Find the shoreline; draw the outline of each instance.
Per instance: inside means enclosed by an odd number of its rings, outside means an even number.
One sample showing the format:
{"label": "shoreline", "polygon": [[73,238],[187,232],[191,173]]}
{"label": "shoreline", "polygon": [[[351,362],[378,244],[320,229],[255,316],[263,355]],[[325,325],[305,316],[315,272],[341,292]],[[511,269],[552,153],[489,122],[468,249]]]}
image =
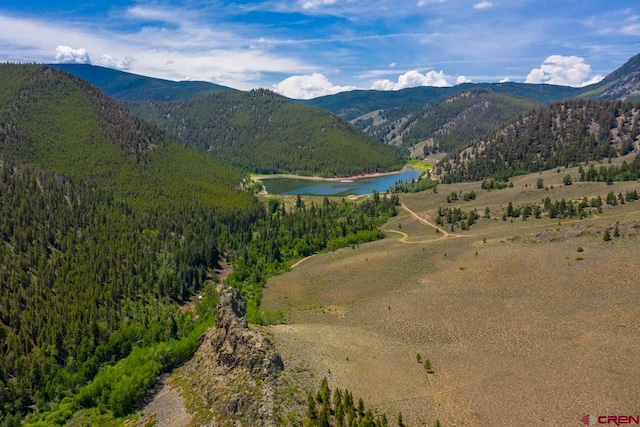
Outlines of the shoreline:
{"label": "shoreline", "polygon": [[369,178],[390,175],[402,173],[410,167],[404,166],[401,170],[390,172],[378,172],[374,173],[357,175],[346,177],[335,177],[329,178],[318,176],[312,176],[289,174],[249,174],[250,178],[255,181],[260,181],[264,179],[275,179],[279,178],[300,179],[304,179],[312,181],[318,181],[339,182],[348,180],[351,181],[359,179]]}

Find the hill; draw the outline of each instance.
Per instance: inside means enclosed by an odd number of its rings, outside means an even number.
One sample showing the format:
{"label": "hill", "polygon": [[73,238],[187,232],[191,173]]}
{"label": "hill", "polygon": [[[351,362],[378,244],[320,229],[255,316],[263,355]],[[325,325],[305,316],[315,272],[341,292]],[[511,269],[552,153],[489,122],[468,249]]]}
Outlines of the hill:
{"label": "hill", "polygon": [[527,112],[539,105],[574,96],[579,90],[575,88],[550,85],[536,85],[508,82],[504,83],[463,84],[452,87],[418,87],[395,91],[361,91],[345,92],[304,102],[308,104],[329,110],[349,120],[357,126],[384,143],[408,148],[413,156],[419,157],[465,149],[472,141],[519,115]]}
{"label": "hill", "polygon": [[377,111],[354,120],[354,124],[386,143],[410,148],[415,155],[419,156],[442,152],[451,152],[465,148],[480,135],[488,132],[498,126],[541,105],[528,99],[482,89],[469,89],[435,100],[431,104],[419,108],[415,106],[407,106]]}
{"label": "hill", "polygon": [[475,84],[467,83],[451,87],[416,87],[393,91],[357,90],[330,95],[300,102],[330,111],[348,120],[353,120],[365,114],[380,110],[390,110],[398,108],[416,107],[421,108],[434,101],[457,93],[474,89],[487,90],[494,92],[514,95],[541,103],[547,103],[574,96],[578,93],[579,89],[564,86],[550,85],[539,85],[510,82],[503,83],[481,83]]}
{"label": "hill", "polygon": [[444,182],[471,181],[480,180],[492,176],[504,179],[514,175],[545,170],[626,155],[637,149],[637,143],[640,130],[640,104],[630,102],[576,99],[555,103],[550,106],[536,110],[488,134],[465,150],[443,160],[434,171],[438,175],[443,175]]}
{"label": "hill", "polygon": [[273,200],[262,202],[241,188],[242,173],[174,140],[155,127],[139,119],[89,83],[56,68],[39,65],[4,65],[0,65],[0,298],[0,425],[122,425],[161,375],[186,362],[194,354],[206,329],[213,324],[219,282],[217,270],[227,261],[232,267],[226,283],[238,288],[247,301],[247,318],[255,322],[267,317],[258,311],[265,279],[288,268],[292,260],[319,251],[358,244],[383,237],[377,226],[396,213],[397,197],[378,197],[357,204],[346,201],[323,201],[322,206],[298,201],[295,207]]}
{"label": "hill", "polygon": [[[557,101],[574,98],[587,98],[617,100],[636,100],[640,98],[640,55],[637,55],[597,84],[581,88],[541,84],[528,84],[511,82],[497,83],[463,84],[451,87],[419,87],[393,91],[357,91],[345,92],[300,102],[328,110],[354,123],[378,139],[387,143],[413,147],[412,153],[417,156],[423,155],[423,147],[427,147],[426,156],[434,151],[451,152],[465,147],[485,133],[539,104],[549,104]],[[473,92],[486,94],[491,92],[495,97],[485,96],[502,107],[498,109],[487,107],[483,113],[464,114],[465,110],[473,107],[457,104],[460,110],[456,111],[452,105],[444,104]]]}
{"label": "hill", "polygon": [[[107,393],[103,397],[114,411],[124,411],[138,400],[159,373],[185,361],[197,348],[199,334],[212,318],[180,313],[176,305],[202,289],[209,273],[220,263],[220,254],[243,243],[251,234],[234,231],[248,227],[261,210],[252,195],[237,190],[243,174],[175,141],[162,132],[134,116],[97,89],[61,70],[37,65],[0,65],[0,282],[0,425],[17,425],[26,412],[48,408],[91,380],[103,366],[112,364],[130,354],[134,347],[152,347],[163,354],[137,365],[136,377],[122,383],[111,401]],[[50,419],[40,425],[57,425],[63,423]]]}
{"label": "hill", "polygon": [[183,81],[179,82],[143,76],[103,67],[86,64],[52,64],[51,67],[59,68],[84,79],[117,100],[140,101],[171,101],[179,99],[201,96],[223,91],[231,91],[235,89],[202,81]]}
{"label": "hill", "polygon": [[[285,370],[290,366],[311,382],[326,374],[332,388],[348,388],[381,411],[393,415],[401,412],[406,425],[449,426],[578,425],[584,406],[604,414],[610,406],[635,414],[638,400],[634,393],[618,393],[619,387],[633,388],[640,371],[638,306],[640,299],[636,278],[640,204],[625,197],[625,203],[603,203],[608,193],[625,195],[640,190],[638,182],[577,182],[578,167],[558,172],[554,170],[512,178],[513,187],[497,191],[483,189],[480,182],[439,184],[437,193],[428,192],[399,194],[404,207],[383,226],[389,237],[381,241],[316,256],[269,281],[262,301],[265,310],[283,310],[284,324],[269,326],[267,331],[285,361]],[[575,207],[583,198],[602,199],[602,207],[585,208],[586,217],[543,214],[539,217],[524,215],[526,206],[544,208],[543,199]],[[467,230],[444,217],[436,233],[439,212],[444,211],[478,212],[481,217]],[[448,200],[451,193],[478,195],[471,199]],[[566,173],[575,177],[574,185],[562,185]],[[430,360],[433,374],[423,367],[426,360]],[[543,179],[546,188],[536,188],[536,180]],[[510,204],[519,216],[507,216]],[[620,236],[605,240],[606,233],[616,234]],[[604,360],[611,369],[600,369]],[[388,425],[398,425],[392,417]]]}
{"label": "hill", "polygon": [[44,66],[27,66],[1,65],[2,87],[0,94],[0,117],[2,121],[2,153],[19,162],[31,164],[82,181],[89,180],[107,188],[122,199],[134,204],[157,205],[169,199],[178,204],[190,204],[195,200],[218,206],[238,207],[247,204],[247,197],[235,190],[242,178],[242,174],[170,139],[166,134],[131,114],[115,101],[87,83],[60,70]]}
{"label": "hill", "polygon": [[210,153],[214,158],[228,162],[252,171],[263,173],[293,173],[303,175],[338,176],[351,176],[360,174],[398,170],[404,165],[404,156],[396,149],[386,146],[335,115],[319,109],[298,104],[267,90],[261,89],[248,92],[233,92],[217,93],[201,98],[188,99],[167,103],[146,102],[125,104],[131,111],[187,143]]}
{"label": "hill", "polygon": [[631,58],[622,66],[610,74],[600,82],[586,87],[576,96],[586,98],[596,98],[612,100],[640,100],[640,54]]}

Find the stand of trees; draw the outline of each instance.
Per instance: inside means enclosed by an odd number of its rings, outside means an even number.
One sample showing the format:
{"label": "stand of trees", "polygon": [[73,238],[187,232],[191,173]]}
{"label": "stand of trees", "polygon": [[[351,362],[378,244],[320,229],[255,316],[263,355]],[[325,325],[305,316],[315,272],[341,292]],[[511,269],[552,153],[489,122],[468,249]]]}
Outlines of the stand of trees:
{"label": "stand of trees", "polygon": [[[495,131],[483,138],[482,144],[472,145],[470,150],[455,154],[438,164],[444,174],[443,183],[480,180],[493,176],[509,177],[524,173],[536,172],[585,162],[625,155],[633,151],[635,142],[640,132],[640,125],[638,119],[639,104],[630,102],[574,99],[555,103],[548,107],[536,110]],[[610,179],[623,179],[636,173],[625,170]]]}
{"label": "stand of trees", "polygon": [[0,165],[0,317],[0,407],[5,420],[18,419],[34,405],[41,410],[93,378],[101,367],[126,357],[133,349],[187,337],[197,324],[192,317],[177,310],[177,304],[183,302],[200,289],[209,272],[218,265],[220,254],[242,244],[250,237],[236,231],[243,223],[252,221],[251,209],[223,214],[211,209],[184,208],[139,212],[93,186],[75,183],[64,176],[52,174],[2,158]]}
{"label": "stand of trees", "polygon": [[429,190],[437,191],[437,181],[427,178],[423,173],[417,180],[413,179],[410,183],[402,182],[397,182],[391,189],[392,192],[397,193],[412,193],[424,191]]}
{"label": "stand of trees", "polygon": [[[388,420],[386,414],[374,414],[371,409],[366,409],[363,400],[360,398],[356,404],[353,395],[348,389],[342,390],[336,388],[332,393],[328,385],[328,382],[325,376],[321,382],[319,389],[315,395],[308,393],[306,415],[303,421],[304,427],[386,427],[390,425]],[[399,420],[403,419],[399,414]]]}
{"label": "stand of trees", "polygon": [[308,206],[298,195],[296,206],[287,210],[284,204],[275,199],[270,200],[265,209],[263,219],[254,223],[250,230],[253,237],[242,249],[233,254],[234,271],[228,279],[228,283],[241,289],[247,301],[247,317],[251,322],[263,322],[263,316],[258,312],[262,291],[267,278],[285,270],[292,260],[326,250],[332,250],[383,238],[384,234],[379,227],[390,217],[396,215],[399,202],[397,194],[382,194],[374,192],[372,198],[360,203],[330,200],[325,197],[321,205],[312,203]]}
{"label": "stand of trees", "polygon": [[438,207],[438,215],[436,218],[436,224],[441,226],[445,224],[450,224],[453,232],[454,227],[458,226],[463,230],[467,230],[479,219],[479,215],[475,209],[468,212],[463,212],[460,208],[456,207],[452,208],[448,207]]}
{"label": "stand of trees", "polygon": [[637,191],[628,191],[623,195],[622,193],[616,194],[611,191],[604,198],[599,195],[590,199],[586,197],[580,200],[568,200],[562,199],[553,201],[548,197],[542,199],[540,204],[529,204],[522,206],[513,206],[513,202],[509,202],[502,218],[504,220],[522,217],[523,220],[533,217],[539,219],[544,215],[551,219],[583,218],[589,215],[593,210],[601,212],[604,205],[614,206],[628,202],[632,202],[638,199]]}
{"label": "stand of trees", "polygon": [[640,179],[640,152],[630,164],[625,161],[620,165],[599,166],[597,169],[594,164],[590,164],[586,171],[582,166],[579,167],[580,181],[591,181],[611,183],[615,181],[630,181]]}

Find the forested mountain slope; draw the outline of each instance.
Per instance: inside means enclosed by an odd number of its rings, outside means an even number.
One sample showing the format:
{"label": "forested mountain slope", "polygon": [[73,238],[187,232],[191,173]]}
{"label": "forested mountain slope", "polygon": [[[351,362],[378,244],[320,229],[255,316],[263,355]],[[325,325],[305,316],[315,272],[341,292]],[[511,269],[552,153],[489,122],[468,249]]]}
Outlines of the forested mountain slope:
{"label": "forested mountain slope", "polygon": [[487,135],[467,149],[442,161],[435,170],[435,174],[442,175],[445,182],[480,180],[490,176],[507,177],[523,173],[534,172],[627,154],[637,149],[637,142],[640,131],[640,104],[620,101],[567,100],[534,111]]}
{"label": "forested mountain slope", "polygon": [[[259,303],[266,278],[287,268],[291,260],[319,251],[383,238],[379,225],[396,212],[397,197],[377,197],[359,204],[325,200],[322,206],[306,206],[301,199],[289,210],[275,200],[265,203],[239,188],[243,174],[197,150],[178,143],[153,126],[137,118],[99,90],[61,70],[37,65],[0,65],[0,301],[0,425],[121,425],[161,375],[188,360],[198,347],[200,337],[213,322],[216,302],[215,270],[223,258],[235,268],[227,280],[247,298],[247,318],[260,322]],[[191,298],[198,301],[193,311],[177,307]]]}
{"label": "forested mountain slope", "polygon": [[235,89],[202,81],[183,81],[179,82],[142,76],[108,68],[86,64],[53,64],[52,67],[59,68],[84,79],[117,100],[144,101],[169,101],[192,97],[202,96],[221,91],[231,91]]}
{"label": "forested mountain slope", "polygon": [[265,173],[280,173],[285,172],[306,175],[337,176],[350,176],[359,174],[397,170],[404,165],[404,157],[399,151],[383,144],[331,113],[295,103],[268,90],[260,89],[247,92],[219,93],[200,98],[189,99],[168,103],[126,103],[132,112],[160,127],[188,144],[209,152],[213,157],[253,171]]}
{"label": "forested mountain slope", "polygon": [[381,111],[365,116],[354,121],[357,126],[388,144],[399,145],[408,148],[418,146],[419,150],[412,150],[415,154],[424,155],[440,152],[451,152],[465,148],[480,135],[484,134],[516,117],[542,105],[528,99],[481,89],[466,90],[434,101],[430,105],[420,108],[399,108]]}
{"label": "forested mountain slope", "polygon": [[166,358],[154,362],[152,370],[141,367],[138,379],[129,381],[110,404],[110,394],[105,394],[106,404],[123,410],[141,396],[153,375],[184,361],[196,348],[198,335],[190,335],[199,326],[211,320],[203,316],[199,321],[177,311],[175,303],[186,299],[201,288],[209,270],[218,264],[220,254],[244,244],[251,237],[248,224],[254,222],[261,209],[251,195],[237,190],[242,174],[170,139],[166,135],[127,112],[119,104],[85,82],[62,71],[38,65],[0,65],[0,284],[0,423],[11,425],[35,405],[42,410],[94,377],[101,367],[127,356],[137,346],[157,345],[164,342],[179,342],[180,348],[168,344]]}
{"label": "forested mountain slope", "polygon": [[[640,55],[636,55],[600,82],[583,88],[541,84],[529,84],[512,82],[496,83],[463,84],[451,87],[419,87],[393,91],[356,91],[344,92],[300,102],[319,107],[335,113],[354,123],[378,139],[387,143],[411,147],[418,143],[418,150],[412,149],[413,155],[420,155],[423,145],[426,150],[425,154],[433,153],[435,148],[442,153],[459,150],[491,130],[497,125],[505,124],[513,117],[538,105],[574,98],[592,98],[614,100],[637,100],[640,96]],[[464,114],[465,109],[472,109],[460,102],[449,105],[455,99],[459,100],[470,93],[483,94],[493,106]]]}
{"label": "forested mountain slope", "polygon": [[240,207],[247,203],[248,197],[236,190],[242,178],[242,173],[171,140],[167,135],[131,114],[115,101],[87,83],[62,71],[44,66],[27,66],[1,65],[0,70],[0,123],[1,152],[17,161],[37,165],[50,171],[84,181],[91,180],[100,185],[107,185],[119,196],[132,203],[157,204],[168,198],[178,205],[196,200],[209,202],[217,206]]}

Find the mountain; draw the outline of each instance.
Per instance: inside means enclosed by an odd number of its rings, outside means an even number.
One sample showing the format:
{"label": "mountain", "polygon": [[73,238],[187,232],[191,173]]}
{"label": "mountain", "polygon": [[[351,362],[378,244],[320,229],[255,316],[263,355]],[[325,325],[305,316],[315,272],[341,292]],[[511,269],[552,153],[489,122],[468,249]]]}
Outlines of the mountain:
{"label": "mountain", "polygon": [[555,103],[547,107],[538,109],[482,137],[468,148],[441,161],[435,169],[435,174],[440,176],[444,182],[467,181],[481,180],[491,176],[504,179],[514,175],[540,171],[625,155],[637,150],[638,137],[640,133],[640,104],[630,102],[578,99],[573,99]]}
{"label": "mountain", "polygon": [[[450,152],[464,148],[483,134],[540,104],[548,104],[558,101],[577,97],[616,100],[640,100],[640,55],[637,55],[597,84],[581,88],[541,84],[508,83],[496,83],[464,84],[451,87],[421,87],[392,91],[357,91],[345,92],[300,102],[328,110],[352,122],[381,141],[410,148],[414,156],[427,155],[435,151]],[[501,106],[497,108],[489,105],[485,108],[474,107],[460,102],[452,103],[452,99],[460,99],[471,93],[482,94],[489,104]],[[478,94],[472,97],[479,101]]]}
{"label": "mountain", "polygon": [[268,173],[292,173],[304,175],[339,176],[351,176],[359,174],[399,170],[406,160],[399,150],[383,144],[332,113],[297,103],[267,90],[260,89],[247,92],[222,92],[199,98],[186,99],[168,103],[150,102],[125,104],[132,112],[153,123],[188,144],[209,152],[213,157],[255,172]]}
{"label": "mountain", "polygon": [[595,98],[613,100],[640,100],[640,53],[627,61],[624,65],[617,69],[600,82],[586,87],[576,96],[586,98]]}
{"label": "mountain", "polygon": [[86,80],[103,91],[110,96],[118,100],[141,101],[171,101],[179,99],[202,96],[217,92],[234,91],[235,89],[202,81],[184,81],[178,82],[142,76],[108,68],[86,64],[53,64],[49,66],[61,69]]}
{"label": "mountain", "polygon": [[206,201],[215,205],[241,206],[247,203],[247,197],[235,190],[242,178],[241,173],[175,141],[153,126],[132,115],[114,100],[86,82],[58,69],[45,66],[0,65],[0,119],[1,153],[16,161],[30,164],[82,181],[93,181],[129,203],[151,205],[170,199],[179,204],[190,204],[195,200]]}
{"label": "mountain", "polygon": [[543,104],[528,99],[477,88],[472,88],[435,100],[430,105],[419,107],[409,105],[388,110],[380,110],[360,117],[353,121],[355,125],[386,143],[410,148],[416,156],[427,156],[432,153],[456,151],[465,148],[480,135],[488,132],[498,126]]}
{"label": "mountain", "polygon": [[328,110],[348,120],[353,120],[361,116],[375,111],[411,107],[423,107],[436,100],[461,92],[474,89],[488,90],[494,92],[514,95],[541,103],[549,103],[554,101],[571,97],[578,93],[579,89],[564,86],[548,85],[538,85],[509,82],[503,83],[481,83],[477,84],[467,83],[451,87],[420,87],[410,88],[394,91],[358,90],[340,93],[298,102]]}
{"label": "mountain", "polygon": [[[251,226],[265,210],[252,195],[239,189],[244,174],[172,139],[157,128],[132,115],[117,102],[87,82],[61,70],[41,65],[1,65],[0,73],[0,284],[0,425],[20,425],[26,413],[52,410],[62,405],[61,416],[50,418],[43,414],[37,425],[63,425],[75,410],[100,405],[118,414],[129,413],[159,375],[186,361],[196,350],[200,336],[213,319],[204,312],[197,316],[179,311],[178,305],[200,291],[219,265],[221,253],[227,255],[251,240]],[[114,369],[126,369],[126,381],[117,380],[95,399],[88,384],[100,371],[104,378],[113,378]],[[111,366],[133,353],[131,365]],[[89,387],[80,398],[69,399],[82,387]],[[91,425],[115,425],[105,420],[84,423]]]}
{"label": "mountain", "polygon": [[[238,289],[246,300],[246,318],[257,322],[268,317],[259,311],[262,289],[269,277],[288,269],[294,260],[320,251],[355,245],[385,237],[378,227],[397,212],[398,195],[355,202],[324,199],[321,205],[300,200],[292,207],[275,200],[261,201],[242,188],[242,173],[181,142],[135,116],[90,83],[56,68],[39,65],[2,65],[0,72],[0,306],[0,426],[124,425],[162,375],[190,360],[200,343],[200,338],[214,322],[219,283],[216,272],[224,258],[233,268],[225,283]],[[300,112],[283,108],[268,110],[273,122],[278,123],[277,115]],[[265,92],[249,93],[269,104],[279,102]],[[357,129],[336,118],[322,125],[346,126],[361,135]],[[292,120],[310,120],[312,125],[321,112],[314,110],[312,117],[294,116]],[[246,401],[257,406],[259,398],[248,396]],[[249,110],[240,107],[240,116],[250,116]],[[268,107],[254,99],[254,108]],[[326,127],[328,135],[341,135]]]}
{"label": "mountain", "polygon": [[305,101],[306,104],[329,110],[350,121],[363,130],[384,143],[408,148],[413,156],[420,157],[438,153],[457,151],[466,147],[474,140],[520,114],[525,113],[539,105],[574,96],[579,90],[575,88],[550,85],[536,85],[508,82],[502,83],[463,84],[451,87],[419,87],[393,91],[351,91]]}

